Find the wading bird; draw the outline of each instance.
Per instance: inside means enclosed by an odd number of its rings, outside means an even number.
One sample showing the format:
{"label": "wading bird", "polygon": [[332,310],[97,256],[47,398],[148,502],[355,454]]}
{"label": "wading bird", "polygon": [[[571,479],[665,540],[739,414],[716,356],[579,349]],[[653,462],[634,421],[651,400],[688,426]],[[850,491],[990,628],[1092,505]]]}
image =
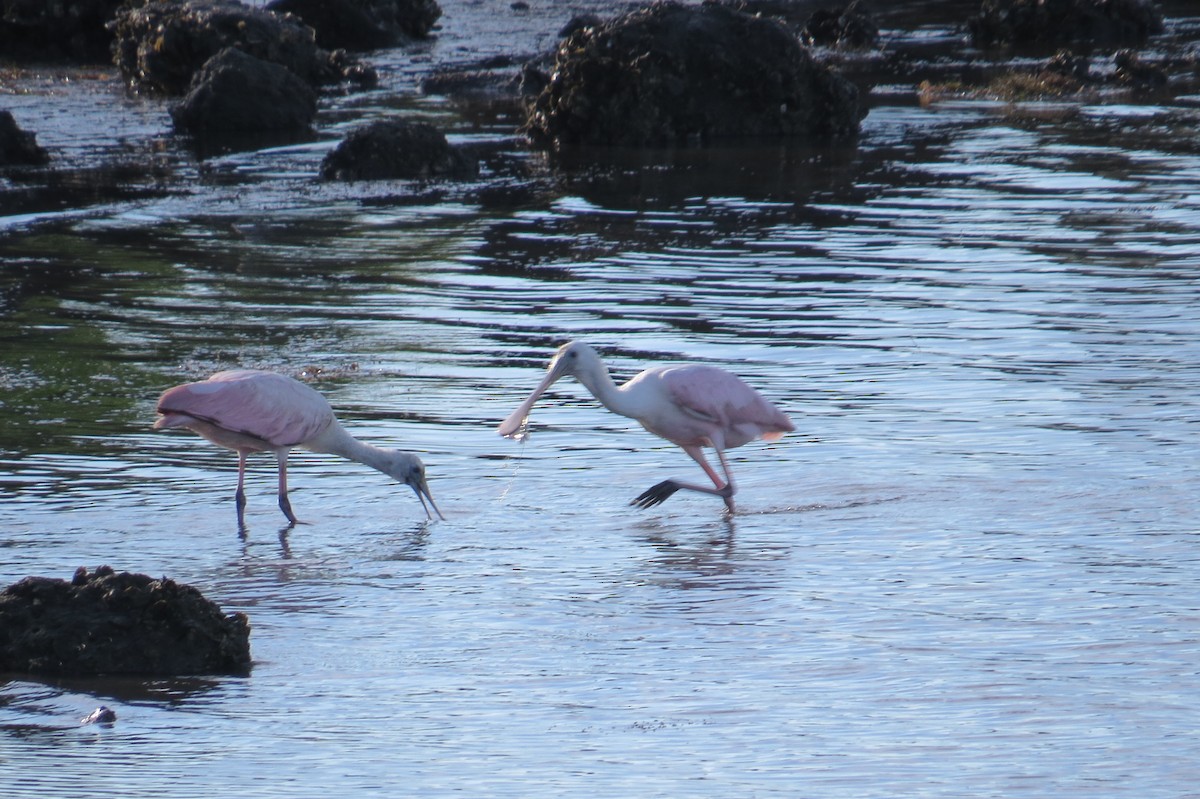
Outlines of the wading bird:
{"label": "wading bird", "polygon": [[[714,484],[714,488],[671,480],[661,481],[630,502],[644,509],[658,504],[682,489],[722,496],[729,512],[733,512],[736,488],[724,452],[760,437],[770,442],[795,429],[787,417],[738,377],[720,368],[703,365],[666,366],[647,369],[619,387],[612,380],[604,363],[590,346],[578,341],[561,346],[551,361],[546,376],[529,397],[501,424],[497,432],[506,437],[517,437],[534,403],[554,382],[566,375],[573,375],[609,410],[638,421],[645,429],[681,447],[702,468]],[[705,445],[714,449],[724,472],[724,481],[709,464],[702,450]]]}
{"label": "wading bird", "polygon": [[285,375],[255,370],[220,371],[204,381],[183,384],[163,392],[156,408],[161,417],[154,423],[154,429],[186,427],[216,445],[236,451],[239,459],[236,498],[239,527],[243,522],[245,504],[244,475],[247,455],[256,452],[273,452],[278,462],[278,505],[293,526],[297,521],[287,495],[287,460],[291,449],[298,447],[320,453],[336,454],[376,469],[411,487],[420,499],[428,518],[432,518],[426,499],[440,518],[444,518],[433,500],[427,484],[423,462],[413,453],[378,448],[357,440],[340,425],[326,399],[311,387]]}

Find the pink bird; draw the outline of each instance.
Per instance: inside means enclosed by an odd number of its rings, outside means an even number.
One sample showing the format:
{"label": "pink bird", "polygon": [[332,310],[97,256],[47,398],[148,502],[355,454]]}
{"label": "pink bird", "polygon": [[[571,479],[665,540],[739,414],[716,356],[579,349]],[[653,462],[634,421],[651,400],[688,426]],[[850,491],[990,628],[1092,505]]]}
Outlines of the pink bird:
{"label": "pink bird", "polygon": [[243,524],[245,504],[244,477],[247,455],[256,452],[273,452],[278,462],[278,504],[292,525],[298,523],[287,495],[287,460],[291,449],[298,447],[316,452],[335,454],[377,469],[414,489],[428,517],[432,518],[425,500],[442,519],[426,482],[424,464],[415,453],[381,449],[357,440],[340,425],[326,399],[311,387],[284,375],[254,370],[220,371],[204,381],[183,384],[163,392],[156,408],[161,417],[154,423],[154,429],[186,427],[216,445],[237,451],[239,459],[236,498],[239,526]]}
{"label": "pink bird", "polygon": [[[774,442],[795,428],[787,417],[738,377],[720,368],[703,365],[666,366],[647,369],[619,387],[612,380],[604,363],[590,346],[579,341],[563,345],[551,360],[546,376],[529,397],[498,427],[502,437],[517,437],[534,403],[553,383],[565,375],[574,375],[605,407],[618,414],[637,420],[645,429],[681,447],[702,468],[714,484],[714,488],[671,480],[661,481],[630,502],[644,509],[662,503],[681,488],[722,497],[729,512],[733,512],[736,488],[724,452],[758,438]],[[724,480],[710,467],[701,448],[706,446],[714,449],[724,472]]]}

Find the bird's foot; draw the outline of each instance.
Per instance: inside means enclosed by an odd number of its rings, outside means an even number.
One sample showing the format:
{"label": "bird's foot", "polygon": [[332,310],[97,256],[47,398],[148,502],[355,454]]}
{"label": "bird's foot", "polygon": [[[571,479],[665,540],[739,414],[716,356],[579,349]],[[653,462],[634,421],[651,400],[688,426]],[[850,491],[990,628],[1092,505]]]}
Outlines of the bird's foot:
{"label": "bird's foot", "polygon": [[286,496],[281,496],[279,500],[279,507],[289,522],[289,527],[294,527],[299,522],[292,509],[290,502]]}
{"label": "bird's foot", "polygon": [[681,487],[677,482],[667,479],[653,486],[631,501],[631,504],[644,509],[660,504],[677,492]]}
{"label": "bird's foot", "polygon": [[722,497],[726,506],[727,514],[732,515],[735,511],[735,505],[732,498],[735,491],[732,483],[727,483],[724,487],[716,492],[718,496]]}

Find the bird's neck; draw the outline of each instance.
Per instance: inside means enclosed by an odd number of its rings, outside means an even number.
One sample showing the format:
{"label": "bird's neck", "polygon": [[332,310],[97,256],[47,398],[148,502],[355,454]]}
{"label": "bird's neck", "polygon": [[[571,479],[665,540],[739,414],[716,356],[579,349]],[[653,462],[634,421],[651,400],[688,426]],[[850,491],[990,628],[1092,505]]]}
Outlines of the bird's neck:
{"label": "bird's neck", "polygon": [[344,429],[336,420],[322,435],[308,444],[306,448],[313,451],[337,455],[363,464],[383,472],[387,455],[386,451],[358,440]]}
{"label": "bird's neck", "polygon": [[627,395],[613,381],[606,366],[598,363],[595,368],[581,371],[575,376],[598,401],[612,412],[629,417],[633,415],[632,410],[629,406]]}

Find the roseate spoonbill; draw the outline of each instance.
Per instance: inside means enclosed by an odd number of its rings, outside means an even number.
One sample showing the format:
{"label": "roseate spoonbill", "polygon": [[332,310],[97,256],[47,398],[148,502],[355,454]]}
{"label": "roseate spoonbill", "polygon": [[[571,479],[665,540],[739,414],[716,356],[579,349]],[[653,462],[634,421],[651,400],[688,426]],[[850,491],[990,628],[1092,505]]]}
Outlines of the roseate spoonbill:
{"label": "roseate spoonbill", "polygon": [[433,517],[425,501],[444,519],[427,486],[423,461],[413,453],[378,448],[357,440],[342,427],[326,399],[308,385],[281,374],[255,370],[220,371],[203,381],[181,384],[162,393],[156,409],[161,416],[154,424],[154,429],[186,427],[214,444],[236,451],[239,459],[236,498],[239,525],[242,525],[245,505],[244,476],[247,455],[256,452],[273,452],[278,462],[278,504],[292,525],[298,523],[287,496],[287,457],[295,446],[316,452],[335,454],[377,469],[414,489],[429,519]]}
{"label": "roseate spoonbill", "polygon": [[[714,484],[714,488],[671,480],[661,481],[630,502],[642,508],[654,507],[682,489],[722,496],[729,512],[733,512],[736,488],[724,452],[758,438],[773,441],[795,428],[788,418],[741,379],[720,368],[704,365],[664,366],[646,369],[618,388],[595,350],[583,342],[572,342],[561,346],[549,364],[546,376],[529,397],[499,426],[498,432],[504,437],[517,437],[534,403],[553,383],[565,375],[574,375],[608,410],[637,420],[645,429],[681,447],[702,468]],[[724,481],[709,464],[702,450],[705,445],[714,449],[724,472]]]}

